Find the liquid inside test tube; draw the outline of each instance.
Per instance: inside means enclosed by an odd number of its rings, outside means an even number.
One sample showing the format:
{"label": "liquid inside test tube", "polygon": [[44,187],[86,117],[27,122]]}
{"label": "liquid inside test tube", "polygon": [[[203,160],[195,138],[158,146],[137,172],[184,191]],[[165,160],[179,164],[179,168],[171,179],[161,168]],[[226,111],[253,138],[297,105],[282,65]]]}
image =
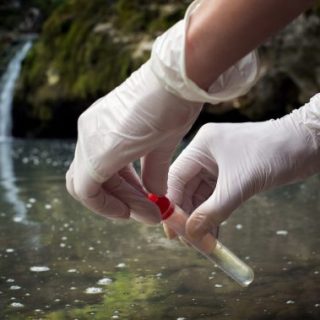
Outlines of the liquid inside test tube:
{"label": "liquid inside test tube", "polygon": [[245,287],[249,285],[254,279],[254,275],[253,270],[220,242],[210,234],[208,234],[199,242],[190,241],[185,233],[185,225],[188,218],[187,214],[179,207],[173,204],[165,197],[158,197],[154,195],[149,195],[149,199],[159,206],[162,216],[163,223],[165,223],[196,250],[216,265],[229,276],[242,286]]}

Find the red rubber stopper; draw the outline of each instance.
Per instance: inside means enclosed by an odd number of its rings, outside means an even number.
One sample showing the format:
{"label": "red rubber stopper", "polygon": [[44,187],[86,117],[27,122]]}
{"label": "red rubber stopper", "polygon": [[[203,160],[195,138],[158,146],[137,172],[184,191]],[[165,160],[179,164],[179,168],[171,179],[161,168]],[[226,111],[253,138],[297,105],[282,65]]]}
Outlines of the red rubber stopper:
{"label": "red rubber stopper", "polygon": [[154,194],[148,194],[148,199],[157,205],[160,210],[161,214],[162,220],[164,220],[170,217],[174,211],[174,207],[173,206],[168,198],[164,196],[160,197]]}

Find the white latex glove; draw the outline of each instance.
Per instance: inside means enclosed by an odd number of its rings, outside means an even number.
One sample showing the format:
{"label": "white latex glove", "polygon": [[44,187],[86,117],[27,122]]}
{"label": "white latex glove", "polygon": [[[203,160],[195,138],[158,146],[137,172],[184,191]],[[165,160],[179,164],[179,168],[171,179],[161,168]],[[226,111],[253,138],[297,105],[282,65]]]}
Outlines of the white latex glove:
{"label": "white latex glove", "polygon": [[[190,237],[197,240],[215,228],[246,200],[255,194],[273,187],[298,181],[320,171],[320,93],[312,98],[308,104],[280,119],[254,123],[243,123],[207,124],[202,127],[192,141],[172,165],[169,172],[168,191],[169,198],[191,215],[188,220],[186,230]],[[174,233],[170,230],[165,230],[169,237],[173,237]]]}
{"label": "white latex glove", "polygon": [[[153,47],[151,59],[130,76],[126,81],[107,95],[96,102],[80,116],[78,123],[78,140],[74,159],[66,176],[67,189],[72,196],[92,211],[113,218],[128,218],[130,215],[137,220],[152,224],[160,221],[160,215],[156,206],[147,200],[145,188],[150,192],[163,196],[167,189],[167,174],[172,154],[176,146],[189,129],[198,116],[203,102],[207,101],[215,103],[232,98],[247,91],[255,81],[258,67],[255,53],[249,54],[221,75],[208,92],[204,92],[188,79],[185,73],[184,57],[185,53],[184,40],[189,18],[196,8],[197,0],[187,11],[186,18],[178,23],[157,39]],[[131,163],[142,157],[142,177],[143,187]]]}
{"label": "white latex glove", "polygon": [[97,213],[116,218],[128,218],[131,210],[132,217],[147,223],[159,223],[160,217],[158,210],[146,197],[139,179],[130,163],[142,157],[142,179],[145,187],[151,192],[162,195],[166,193],[166,182],[171,156],[176,146],[195,120],[201,109],[201,104],[187,101],[177,97],[163,89],[161,85],[150,69],[150,63],[146,63],[119,87],[98,101],[80,116],[78,124],[78,140],[74,160],[67,174],[67,190],[86,207]]}

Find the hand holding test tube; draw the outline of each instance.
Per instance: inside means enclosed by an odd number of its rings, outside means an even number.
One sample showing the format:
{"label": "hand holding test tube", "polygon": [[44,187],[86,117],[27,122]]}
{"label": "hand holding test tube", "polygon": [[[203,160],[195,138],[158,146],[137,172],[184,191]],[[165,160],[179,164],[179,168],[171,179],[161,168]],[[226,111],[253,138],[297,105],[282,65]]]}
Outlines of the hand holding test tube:
{"label": "hand holding test tube", "polygon": [[159,197],[153,194],[149,194],[149,199],[159,207],[161,214],[163,223],[165,223],[196,250],[199,252],[209,260],[214,263],[223,271],[243,287],[248,286],[254,280],[254,274],[252,269],[210,234],[207,234],[201,241],[197,242],[192,241],[186,234],[185,230],[185,226],[188,216],[180,207],[171,203],[169,199],[165,197]]}

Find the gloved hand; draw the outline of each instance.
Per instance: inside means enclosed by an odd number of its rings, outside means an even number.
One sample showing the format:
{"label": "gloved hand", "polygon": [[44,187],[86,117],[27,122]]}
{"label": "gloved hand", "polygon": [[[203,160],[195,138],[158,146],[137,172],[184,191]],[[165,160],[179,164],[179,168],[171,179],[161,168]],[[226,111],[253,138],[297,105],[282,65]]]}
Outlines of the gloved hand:
{"label": "gloved hand", "polygon": [[149,61],[121,85],[106,96],[99,100],[80,116],[78,124],[78,141],[76,147],[75,157],[67,174],[67,190],[87,207],[93,211],[110,217],[127,218],[131,212],[136,219],[149,223],[159,222],[160,216],[157,208],[148,201],[139,179],[130,163],[137,159],[142,158],[142,179],[145,187],[151,192],[162,195],[166,193],[166,182],[171,156],[176,146],[195,120],[201,109],[201,104],[184,100],[172,94],[164,89],[151,70]]}
{"label": "gloved hand", "polygon": [[[190,16],[196,9],[197,0],[189,9],[184,20],[179,22],[155,41],[151,59],[135,72],[122,84],[107,95],[96,102],[80,116],[78,123],[78,141],[76,146],[75,157],[66,176],[66,185],[70,194],[88,208],[97,213],[113,218],[128,218],[130,215],[137,220],[149,223],[159,222],[160,216],[157,207],[146,199],[145,188],[150,192],[160,195],[166,194],[167,175],[171,157],[176,146],[189,129],[199,114],[203,102],[207,101],[215,103],[229,99],[241,94],[248,90],[254,82],[257,74],[257,61],[255,53],[251,53],[242,59],[223,74],[219,78],[206,93],[196,86],[186,75],[184,61],[185,52],[184,39]],[[141,163],[143,187],[131,163],[141,157]]]}
{"label": "gloved hand", "polygon": [[[207,124],[202,127],[189,145],[176,160],[169,170],[168,191],[168,197],[188,213],[191,214],[186,225],[186,231],[191,238],[198,241],[207,233],[212,231],[246,200],[257,193],[273,187],[297,181],[305,178],[320,171],[320,94],[317,94],[303,107],[280,119],[254,123],[243,123]],[[171,229],[165,228],[168,237],[174,237],[174,233]]]}

